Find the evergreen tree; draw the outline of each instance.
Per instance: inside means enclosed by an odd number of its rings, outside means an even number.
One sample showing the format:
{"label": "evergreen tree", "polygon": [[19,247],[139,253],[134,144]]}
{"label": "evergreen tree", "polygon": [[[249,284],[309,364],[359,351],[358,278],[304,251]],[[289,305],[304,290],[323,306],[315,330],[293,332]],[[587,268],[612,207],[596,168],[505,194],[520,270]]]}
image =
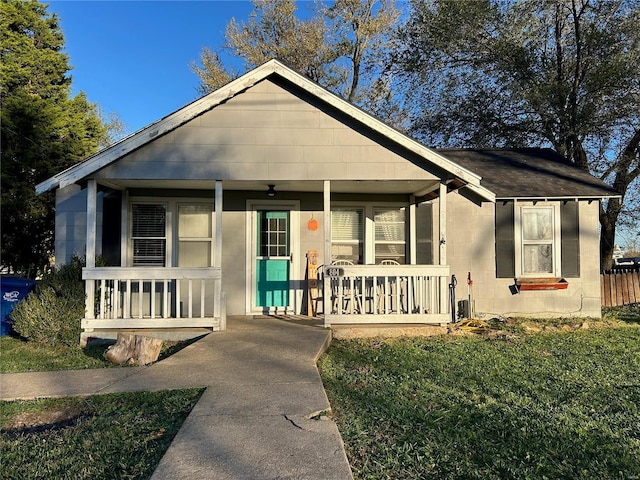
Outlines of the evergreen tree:
{"label": "evergreen tree", "polygon": [[35,185],[62,170],[78,162],[109,142],[108,128],[102,121],[96,105],[89,102],[83,92],[72,98],[69,59],[63,52],[64,38],[56,15],[47,13],[47,6],[37,1],[22,1],[2,0],[0,4],[0,40],[1,166],[2,187],[1,198],[1,265],[17,274],[34,278],[47,265],[54,248],[54,200],[52,192],[35,197]]}

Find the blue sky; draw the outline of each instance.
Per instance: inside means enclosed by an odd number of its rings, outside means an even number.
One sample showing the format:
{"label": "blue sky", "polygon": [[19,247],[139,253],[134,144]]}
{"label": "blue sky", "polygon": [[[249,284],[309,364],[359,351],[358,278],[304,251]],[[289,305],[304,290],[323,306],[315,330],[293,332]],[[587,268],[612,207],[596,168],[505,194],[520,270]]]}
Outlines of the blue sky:
{"label": "blue sky", "polygon": [[116,112],[126,125],[126,133],[131,133],[161,118],[198,98],[198,78],[190,69],[190,62],[197,60],[202,47],[206,46],[216,50],[223,44],[225,27],[232,17],[245,22],[253,5],[247,1],[121,1],[49,0],[49,12],[57,13],[65,39],[66,50],[72,66],[73,92],[84,91],[91,102],[98,103],[105,114]]}

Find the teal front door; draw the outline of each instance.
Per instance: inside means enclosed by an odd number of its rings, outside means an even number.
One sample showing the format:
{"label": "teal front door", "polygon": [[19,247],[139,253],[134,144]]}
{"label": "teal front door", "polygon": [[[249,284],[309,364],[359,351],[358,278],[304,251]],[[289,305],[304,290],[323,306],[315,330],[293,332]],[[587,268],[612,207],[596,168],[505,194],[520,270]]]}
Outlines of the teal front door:
{"label": "teal front door", "polygon": [[256,217],[257,222],[256,261],[255,275],[256,283],[256,306],[265,309],[289,306],[290,274],[290,212],[285,210],[256,210]]}

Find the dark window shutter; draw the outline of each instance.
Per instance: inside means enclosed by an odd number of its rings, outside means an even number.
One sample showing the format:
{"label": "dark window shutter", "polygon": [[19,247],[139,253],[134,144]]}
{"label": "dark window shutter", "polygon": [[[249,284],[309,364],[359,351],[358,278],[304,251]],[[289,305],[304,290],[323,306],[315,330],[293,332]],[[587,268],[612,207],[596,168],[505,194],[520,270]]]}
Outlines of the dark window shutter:
{"label": "dark window shutter", "polygon": [[561,223],[561,269],[563,277],[575,278],[580,276],[580,250],[579,227],[579,202],[575,201],[561,203],[560,211]]}
{"label": "dark window shutter", "polygon": [[105,258],[107,266],[121,266],[121,208],[122,196],[121,192],[115,192],[104,196],[103,203],[102,254]]}
{"label": "dark window shutter", "polygon": [[496,253],[496,278],[513,278],[515,275],[515,262],[514,211],[514,203],[510,202],[504,203],[498,200],[495,205]]}
{"label": "dark window shutter", "polygon": [[430,203],[422,203],[417,206],[416,211],[416,262],[420,265],[434,265],[433,244],[433,205]]}

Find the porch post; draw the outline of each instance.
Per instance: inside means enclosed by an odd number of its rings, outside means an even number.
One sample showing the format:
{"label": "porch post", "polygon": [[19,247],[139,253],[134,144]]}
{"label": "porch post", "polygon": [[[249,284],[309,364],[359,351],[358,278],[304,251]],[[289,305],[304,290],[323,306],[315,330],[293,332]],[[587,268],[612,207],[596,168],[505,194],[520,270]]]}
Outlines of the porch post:
{"label": "porch post", "polygon": [[[97,214],[97,183],[95,179],[89,179],[87,187],[86,233],[86,249],[85,256],[86,268],[95,268],[96,246]],[[87,280],[85,284],[86,299],[85,302],[85,318],[94,319],[94,304],[95,284],[95,280]]]}
{"label": "porch post", "polygon": [[120,247],[121,266],[125,268],[128,264],[128,215],[129,193],[128,189],[122,192],[121,203],[121,224]]}
{"label": "porch post", "polygon": [[446,235],[446,226],[447,200],[446,202],[447,188],[446,183],[441,182],[439,188],[439,265],[447,265]]}
{"label": "porch post", "polygon": [[[323,262],[326,267],[331,264],[331,213],[330,184],[330,180],[324,180],[323,193],[323,215],[324,241]],[[323,311],[325,318],[324,323],[327,324],[327,311],[331,306],[329,280],[327,275],[324,275],[323,282]]]}
{"label": "porch post", "polygon": [[414,265],[417,263],[417,253],[416,251],[417,247],[416,230],[417,232],[416,219],[416,209],[415,198],[413,195],[410,197],[409,210],[409,252],[410,256],[409,260],[409,264]]}
{"label": "porch post", "polygon": [[[446,233],[447,209],[447,184],[442,180],[439,186],[439,265],[447,265]],[[447,278],[441,276],[440,281],[440,293],[439,297],[440,301],[440,314],[448,313],[449,307]]]}
{"label": "porch post", "polygon": [[[215,183],[215,196],[214,200],[215,216],[215,233],[214,256],[214,266],[221,269],[222,265],[222,223],[223,201],[223,196],[222,181],[218,180]],[[226,320],[220,312],[223,312],[222,303],[223,299],[221,286],[222,278],[214,280],[214,318],[220,320],[220,329],[226,330]]]}

